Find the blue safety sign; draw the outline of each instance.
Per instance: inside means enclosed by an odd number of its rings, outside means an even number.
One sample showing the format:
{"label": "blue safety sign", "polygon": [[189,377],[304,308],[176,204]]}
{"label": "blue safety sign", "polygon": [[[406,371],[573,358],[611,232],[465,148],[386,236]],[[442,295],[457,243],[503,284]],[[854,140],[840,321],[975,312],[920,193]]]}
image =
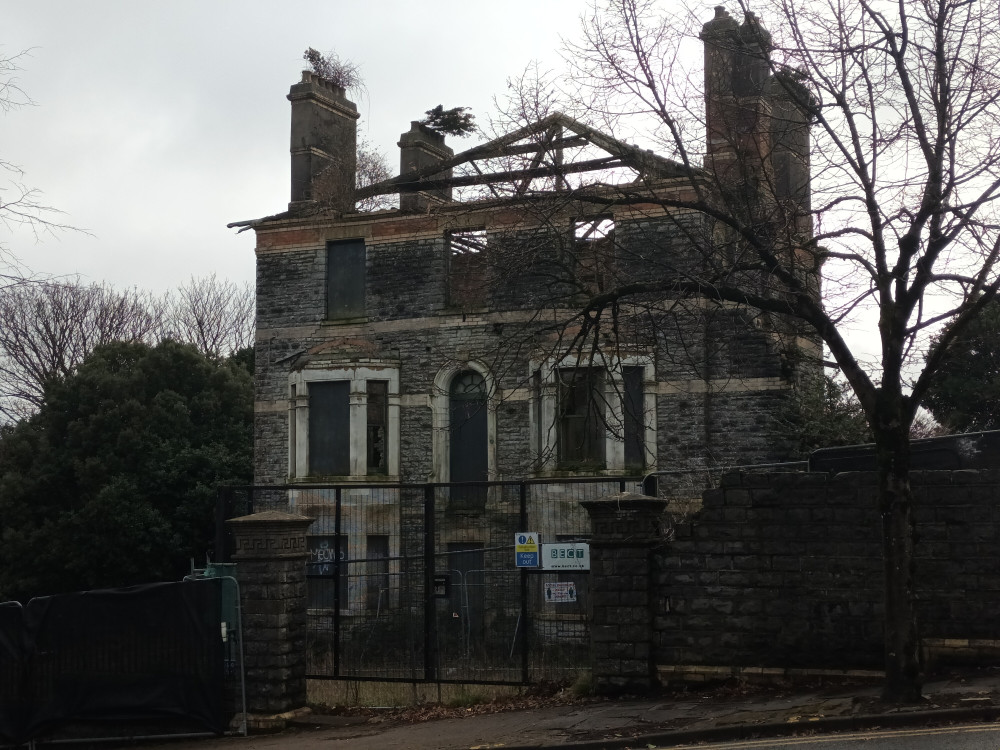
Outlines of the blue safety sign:
{"label": "blue safety sign", "polygon": [[538,532],[528,531],[526,532],[517,532],[515,535],[515,565],[519,568],[535,568],[539,566],[540,560],[540,551],[539,536]]}
{"label": "blue safety sign", "polygon": [[539,552],[516,552],[516,567],[527,567],[534,568],[539,566]]}

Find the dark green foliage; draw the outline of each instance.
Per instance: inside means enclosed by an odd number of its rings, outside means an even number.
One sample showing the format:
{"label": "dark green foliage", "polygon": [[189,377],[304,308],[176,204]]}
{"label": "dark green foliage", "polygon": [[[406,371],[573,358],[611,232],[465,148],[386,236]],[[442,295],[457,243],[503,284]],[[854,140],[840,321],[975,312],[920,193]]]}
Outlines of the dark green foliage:
{"label": "dark green foliage", "polygon": [[476,131],[475,117],[469,111],[468,107],[455,107],[444,111],[443,105],[439,105],[426,112],[427,117],[419,123],[441,134],[465,137]]}
{"label": "dark green foliage", "polygon": [[789,407],[787,420],[791,431],[798,443],[797,450],[800,457],[805,458],[814,450],[819,448],[868,443],[872,441],[872,434],[862,408],[845,385],[828,376],[824,376],[822,380],[806,384],[798,390]]}
{"label": "dark green foliage", "polygon": [[988,430],[1000,428],[1000,303],[992,303],[984,308],[979,316],[968,323],[952,342],[947,355],[931,378],[923,403],[937,421],[953,432]]}
{"label": "dark green foliage", "polygon": [[249,482],[251,475],[252,385],[246,356],[219,363],[203,356],[192,346],[166,341],[154,346],[118,342],[97,348],[72,375],[49,386],[38,414],[0,432],[0,600],[176,578],[186,573],[191,556],[202,563],[213,539],[215,498],[219,484]]}

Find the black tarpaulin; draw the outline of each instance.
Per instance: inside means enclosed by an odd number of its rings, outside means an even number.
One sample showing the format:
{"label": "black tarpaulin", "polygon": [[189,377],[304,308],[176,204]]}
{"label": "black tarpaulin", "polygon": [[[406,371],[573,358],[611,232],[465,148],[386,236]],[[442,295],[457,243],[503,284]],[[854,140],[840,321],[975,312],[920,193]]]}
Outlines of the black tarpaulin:
{"label": "black tarpaulin", "polygon": [[[32,599],[24,609],[22,643],[23,694],[12,705],[22,707],[21,719],[0,707],[0,731],[10,724],[16,731],[10,739],[22,741],[48,733],[62,725],[80,722],[169,720],[178,719],[221,734],[228,724],[224,709],[224,647],[221,631],[221,581],[215,578],[179,583],[162,583],[119,589],[94,591]],[[0,635],[0,659],[7,639]]]}
{"label": "black tarpaulin", "polygon": [[26,713],[23,701],[25,690],[24,654],[23,649],[24,626],[21,606],[16,602],[0,604],[0,743],[12,743],[23,735],[23,721]]}

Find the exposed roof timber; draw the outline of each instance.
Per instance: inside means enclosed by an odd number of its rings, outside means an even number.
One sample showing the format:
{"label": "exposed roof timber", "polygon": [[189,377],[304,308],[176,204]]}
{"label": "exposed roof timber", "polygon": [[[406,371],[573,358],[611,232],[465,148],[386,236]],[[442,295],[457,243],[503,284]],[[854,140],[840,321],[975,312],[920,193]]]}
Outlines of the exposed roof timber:
{"label": "exposed roof timber", "polygon": [[[429,190],[479,184],[491,185],[523,181],[541,177],[555,177],[558,189],[565,186],[565,175],[575,173],[619,167],[631,168],[646,178],[692,177],[692,173],[681,164],[610,137],[559,112],[492,141],[469,149],[446,161],[357,190],[355,194],[357,200],[378,195]],[[553,153],[553,164],[529,169],[485,174],[475,161],[524,154],[542,154],[547,150]],[[244,231],[275,220],[323,212],[323,206],[315,204],[257,219],[233,222],[226,226]],[[582,146],[592,144],[608,153],[609,157],[563,165],[563,149]],[[435,177],[448,170],[468,162],[477,174],[451,178]],[[548,133],[548,142],[518,143],[523,139]],[[574,134],[564,138],[558,132],[559,128]],[[497,198],[510,198],[493,189]]]}
{"label": "exposed roof timber", "polygon": [[619,167],[629,167],[622,160],[614,156],[607,157],[566,165],[562,167],[543,166],[503,172],[487,173],[448,178],[422,180],[418,182],[406,182],[396,184],[391,192],[403,193],[435,190],[448,187],[457,187],[504,182],[512,182],[524,179],[532,179],[544,177],[558,177],[567,174]]}
{"label": "exposed roof timber", "polygon": [[[546,149],[554,149],[571,148],[585,145],[591,141],[582,136],[573,136],[568,138],[558,138],[544,145]],[[525,154],[538,152],[542,144],[537,143],[533,144],[526,144],[522,146],[506,146],[501,149],[497,156],[505,156]]]}
{"label": "exposed roof timber", "polygon": [[[413,192],[489,182],[507,182],[531,177],[530,170],[520,170],[469,177],[442,178],[436,176],[457,166],[479,160],[518,154],[535,153],[539,155],[545,150],[573,147],[590,143],[605,151],[618,161],[618,165],[629,167],[649,178],[687,176],[687,170],[680,164],[633,145],[625,143],[560,113],[556,113],[492,141],[469,149],[448,160],[357,190],[357,199],[398,192]],[[536,167],[546,171],[535,176],[559,176],[563,174],[607,168],[607,160],[598,159],[571,165],[552,167]],[[517,145],[519,140],[547,133],[549,137],[540,143]],[[555,138],[554,134],[560,127],[574,133],[574,138]]]}
{"label": "exposed roof timber", "polygon": [[[533,170],[539,168],[545,153],[547,152],[552,142],[557,136],[562,134],[562,128],[553,127],[548,129],[542,139],[538,144],[530,165],[528,169]],[[525,176],[521,181],[516,190],[516,195],[523,195],[528,189],[532,180],[531,176]],[[557,189],[562,186],[563,181],[557,177]],[[557,153],[561,153],[560,149]]]}

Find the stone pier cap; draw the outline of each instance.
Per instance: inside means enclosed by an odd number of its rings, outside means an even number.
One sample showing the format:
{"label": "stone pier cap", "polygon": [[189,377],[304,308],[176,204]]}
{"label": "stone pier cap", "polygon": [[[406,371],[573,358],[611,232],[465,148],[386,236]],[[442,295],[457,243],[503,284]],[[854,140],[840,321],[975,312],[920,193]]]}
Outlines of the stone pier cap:
{"label": "stone pier cap", "polygon": [[226,520],[233,533],[235,540],[234,560],[297,558],[304,558],[308,556],[306,540],[306,531],[314,519],[305,516],[278,511],[270,510]]}
{"label": "stone pier cap", "polygon": [[594,536],[591,541],[616,539],[622,541],[631,540],[658,541],[665,536],[669,523],[665,515],[667,500],[631,492],[620,492],[598,499],[581,501],[580,505],[586,509],[592,519]]}

